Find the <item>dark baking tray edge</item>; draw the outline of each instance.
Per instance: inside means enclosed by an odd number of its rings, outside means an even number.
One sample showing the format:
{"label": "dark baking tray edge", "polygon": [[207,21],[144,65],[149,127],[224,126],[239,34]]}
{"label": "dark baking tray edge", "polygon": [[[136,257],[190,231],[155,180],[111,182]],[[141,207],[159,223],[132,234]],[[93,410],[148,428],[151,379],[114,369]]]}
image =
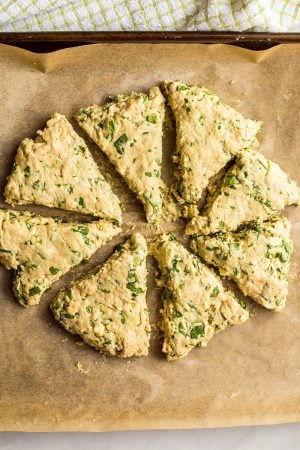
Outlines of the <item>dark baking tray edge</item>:
{"label": "dark baking tray edge", "polygon": [[184,42],[212,44],[224,43],[256,50],[263,50],[282,43],[300,43],[300,33],[229,32],[176,32],[172,31],[162,32],[138,32],[134,31],[122,32],[106,32],[100,31],[98,32],[42,32],[20,33],[0,33],[0,43],[12,45],[38,52],[46,52],[74,46],[105,42],[116,43],[123,43],[127,42],[140,43],[186,43]]}

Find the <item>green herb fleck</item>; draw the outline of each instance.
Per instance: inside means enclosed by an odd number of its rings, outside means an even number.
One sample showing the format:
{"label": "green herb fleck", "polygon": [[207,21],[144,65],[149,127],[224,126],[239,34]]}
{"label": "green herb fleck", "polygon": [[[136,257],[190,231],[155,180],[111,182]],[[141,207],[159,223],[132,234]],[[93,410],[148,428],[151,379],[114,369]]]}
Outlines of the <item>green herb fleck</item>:
{"label": "green herb fleck", "polygon": [[204,331],[205,329],[204,324],[200,324],[193,327],[190,332],[190,337],[193,339],[197,339],[199,335],[200,336],[204,336]]}
{"label": "green herb fleck", "polygon": [[90,108],[84,108],[86,109],[81,109],[79,112],[79,114],[82,114],[88,116],[86,117],[91,117],[92,112]]}
{"label": "green herb fleck", "polygon": [[238,302],[241,307],[246,310],[248,310],[248,307],[245,301],[241,299],[238,299]]}
{"label": "green herb fleck", "polygon": [[28,166],[26,166],[24,170],[24,175],[26,178],[29,177],[30,173],[30,167]]}
{"label": "green herb fleck", "polygon": [[231,172],[230,172],[228,173],[227,173],[224,179],[224,183],[226,187],[227,186],[231,188],[236,189],[236,187],[239,183],[239,180],[236,175]]}
{"label": "green herb fleck", "polygon": [[72,319],[76,318],[75,317],[75,314],[65,313],[60,314],[65,318]]}
{"label": "green herb fleck", "polygon": [[84,207],[85,207],[85,203],[83,198],[81,197],[79,197],[78,202],[79,206]]}
{"label": "green herb fleck", "polygon": [[149,114],[146,118],[146,119],[149,123],[156,124],[157,122],[157,116],[154,114],[150,115]]}
{"label": "green herb fleck", "polygon": [[168,241],[176,241],[176,237],[173,233],[169,233],[168,236]]}
{"label": "green herb fleck", "polygon": [[211,297],[214,298],[218,296],[220,292],[219,288],[217,286],[215,287],[214,288],[211,294]]}
{"label": "green herb fleck", "polygon": [[30,297],[40,293],[41,292],[40,288],[36,286],[37,287],[30,288],[29,291],[29,295]]}
{"label": "green herb fleck", "polygon": [[128,140],[128,136],[126,134],[123,134],[114,142],[114,146],[119,154],[124,154],[124,145]]}
{"label": "green herb fleck", "polygon": [[126,314],[123,312],[120,313],[121,318],[122,319],[120,319],[122,324],[125,324],[126,320]]}
{"label": "green herb fleck", "polygon": [[105,293],[110,293],[110,290],[103,286],[101,282],[97,285],[99,286],[99,290]]}
{"label": "green herb fleck", "polygon": [[136,298],[138,294],[142,293],[145,291],[140,287],[138,286],[139,280],[136,273],[134,269],[130,269],[128,272],[126,288],[130,290],[132,293],[132,298]]}
{"label": "green herb fleck", "polygon": [[109,127],[108,125],[109,131],[109,135],[111,140],[113,139],[116,128],[115,122],[112,120],[109,121]]}
{"label": "green herb fleck", "polygon": [[176,89],[178,91],[188,90],[189,88],[189,86],[187,84],[183,83],[179,85],[178,85]]}
{"label": "green herb fleck", "polygon": [[179,333],[180,333],[185,336],[186,336],[184,324],[183,326],[182,322],[180,322],[179,324],[178,331],[179,329]]}
{"label": "green herb fleck", "polygon": [[75,148],[75,154],[78,155],[80,153],[85,153],[86,150],[85,147],[81,146],[79,146]]}
{"label": "green herb fleck", "polygon": [[181,271],[178,269],[178,265],[181,261],[181,258],[177,255],[176,254],[172,261],[172,266],[171,270],[172,270],[178,273],[179,272]]}
{"label": "green herb fleck", "polygon": [[10,253],[11,255],[12,252],[6,249],[2,248],[0,248],[0,253]]}
{"label": "green herb fleck", "polygon": [[36,190],[42,189],[40,190],[45,190],[45,183],[42,184],[40,181],[41,180],[37,180],[32,184],[32,188]]}
{"label": "green herb fleck", "polygon": [[173,310],[172,315],[173,318],[177,318],[182,317],[182,314],[177,310]]}
{"label": "green herb fleck", "polygon": [[89,228],[85,226],[78,226],[77,228],[73,228],[72,231],[80,233],[85,237],[89,234]]}
{"label": "green herb fleck", "polygon": [[55,267],[51,266],[49,269],[49,270],[52,275],[55,275],[61,270]]}
{"label": "green herb fleck", "polygon": [[289,254],[291,253],[291,245],[285,241],[283,239],[282,244],[286,252]]}

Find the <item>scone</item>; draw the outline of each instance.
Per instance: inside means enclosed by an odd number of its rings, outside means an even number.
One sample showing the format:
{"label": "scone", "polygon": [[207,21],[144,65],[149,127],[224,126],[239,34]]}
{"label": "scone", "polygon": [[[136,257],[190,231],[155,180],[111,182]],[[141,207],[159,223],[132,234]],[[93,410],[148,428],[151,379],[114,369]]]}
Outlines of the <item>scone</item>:
{"label": "scone", "polygon": [[113,255],[93,273],[86,276],[73,284],[66,290],[61,292],[52,302],[51,308],[55,317],[66,330],[81,337],[86,343],[102,353],[113,356],[126,357],[148,355],[150,333],[149,316],[146,301],[146,278],[147,272],[146,267],[147,245],[143,236],[139,234],[134,234],[122,245],[117,247]]}
{"label": "scone", "polygon": [[6,268],[15,270],[14,283],[14,292],[21,306],[27,307],[38,304],[44,292],[56,281],[71,268],[84,260],[89,259],[93,253],[107,241],[122,230],[110,221],[100,221],[89,223],[81,223],[75,222],[64,223],[57,219],[39,216],[25,212],[20,212],[8,210],[0,210],[0,261]]}
{"label": "scone", "polygon": [[176,153],[173,159],[178,166],[178,184],[176,188],[179,199],[188,203],[195,203],[201,198],[203,191],[207,186],[211,177],[217,174],[241,149],[258,146],[256,135],[262,123],[250,119],[246,119],[238,112],[221,101],[218,96],[206,88],[195,85],[189,85],[180,81],[165,81],[164,86],[170,106],[174,114],[176,122]]}
{"label": "scone", "polygon": [[167,360],[174,360],[184,357],[196,346],[205,347],[210,339],[217,333],[231,325],[240,324],[248,319],[249,314],[245,304],[241,301],[230,291],[224,288],[219,277],[195,256],[178,243],[173,234],[167,234],[157,239],[151,246],[151,252],[158,262],[162,277],[158,284],[164,288],[162,296],[163,301],[162,320],[162,327],[164,334],[163,352],[167,355]]}
{"label": "scone", "polygon": [[290,265],[290,257],[293,247],[290,232],[291,226],[288,220],[282,216],[260,224],[254,224],[237,232],[218,233],[211,236],[194,236],[191,241],[191,249],[208,263],[218,267],[220,274],[236,282],[244,295],[249,296],[267,309],[281,312],[284,308],[288,291],[288,280]]}
{"label": "scone", "polygon": [[264,221],[275,215],[287,206],[299,203],[299,189],[294,181],[275,163],[267,159],[259,152],[252,150],[244,150],[238,154],[234,165],[226,174],[220,186],[212,196],[208,199],[203,215],[193,218],[188,224],[186,228],[186,234],[209,234],[221,231],[232,231],[237,229],[240,225],[254,221]]}
{"label": "scone", "polygon": [[165,113],[164,99],[159,89],[154,86],[148,94],[140,93],[133,93],[129,95],[120,95],[102,106],[93,105],[80,110],[75,117],[78,123],[86,132],[89,136],[106,155],[119,173],[123,176],[126,182],[133,192],[135,192],[139,200],[143,203],[148,222],[157,223],[163,215],[163,206],[166,187],[161,178],[163,124]]}
{"label": "scone", "polygon": [[18,148],[13,170],[9,177],[5,190],[6,201],[10,204],[39,204],[54,208],[60,208],[91,215],[101,218],[111,219],[121,223],[121,210],[119,201],[100,171],[85,142],[74,130],[69,122],[63,115],[57,113],[48,121],[45,129],[37,132],[38,136],[35,140],[29,139],[23,140]]}

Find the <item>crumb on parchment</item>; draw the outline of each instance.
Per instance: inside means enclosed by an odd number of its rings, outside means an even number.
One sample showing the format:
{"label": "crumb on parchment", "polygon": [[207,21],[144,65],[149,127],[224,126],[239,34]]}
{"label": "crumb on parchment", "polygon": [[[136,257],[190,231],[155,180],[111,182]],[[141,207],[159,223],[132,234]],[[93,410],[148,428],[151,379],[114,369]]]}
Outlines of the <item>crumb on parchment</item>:
{"label": "crumb on parchment", "polygon": [[89,372],[88,369],[84,369],[82,365],[79,361],[76,361],[75,364],[74,364],[78,371],[79,372],[82,374],[87,374]]}

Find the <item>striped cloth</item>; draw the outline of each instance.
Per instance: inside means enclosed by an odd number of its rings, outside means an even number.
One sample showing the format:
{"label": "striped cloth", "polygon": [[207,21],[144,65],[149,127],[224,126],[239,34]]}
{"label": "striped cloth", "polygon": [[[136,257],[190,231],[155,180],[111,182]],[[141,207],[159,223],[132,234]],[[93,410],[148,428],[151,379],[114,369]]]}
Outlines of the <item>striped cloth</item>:
{"label": "striped cloth", "polygon": [[300,0],[158,0],[58,0],[0,0],[0,32],[6,32],[13,31],[17,32],[32,31],[93,31],[97,30],[108,31],[136,30],[145,31],[186,30],[190,31],[197,30],[208,31],[212,30],[241,31],[286,31],[300,21]]}

